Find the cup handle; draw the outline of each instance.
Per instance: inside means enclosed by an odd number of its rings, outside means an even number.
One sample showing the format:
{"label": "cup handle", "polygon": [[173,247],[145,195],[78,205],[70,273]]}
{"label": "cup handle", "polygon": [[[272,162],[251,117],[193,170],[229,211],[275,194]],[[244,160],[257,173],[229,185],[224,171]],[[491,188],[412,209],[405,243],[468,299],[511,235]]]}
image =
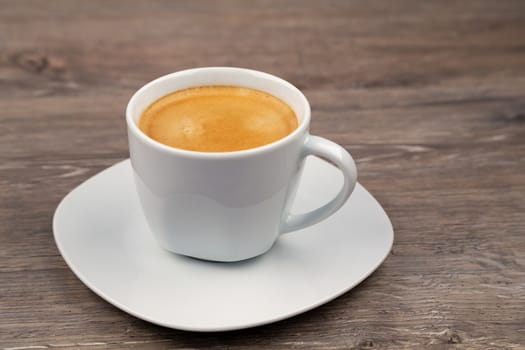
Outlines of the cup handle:
{"label": "cup handle", "polygon": [[321,137],[308,135],[303,147],[303,159],[311,155],[327,160],[337,166],[344,176],[344,183],[339,193],[328,203],[318,208],[303,214],[291,214],[286,218],[281,226],[280,233],[285,233],[301,229],[319,222],[327,218],[339,209],[347,200],[355,187],[357,180],[357,171],[355,163],[352,157],[344,148],[337,144]]}

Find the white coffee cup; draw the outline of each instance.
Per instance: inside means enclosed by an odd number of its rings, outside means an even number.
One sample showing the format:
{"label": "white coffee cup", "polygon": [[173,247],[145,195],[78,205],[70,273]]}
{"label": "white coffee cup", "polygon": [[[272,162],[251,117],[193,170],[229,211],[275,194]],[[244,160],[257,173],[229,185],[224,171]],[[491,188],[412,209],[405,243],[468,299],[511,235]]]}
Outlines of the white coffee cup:
{"label": "white coffee cup", "polygon": [[[323,220],[339,209],[349,197],[356,184],[357,173],[354,161],[344,148],[326,139],[309,134],[310,116],[310,105],[306,98],[296,87],[284,80],[269,74],[247,69],[224,67],[210,67],[185,70],[163,76],[148,83],[133,95],[127,106],[126,115],[131,161],[138,193],[144,215],[152,233],[165,249],[180,254],[213,261],[237,261],[254,257],[264,253],[270,249],[280,234],[301,229]],[[142,132],[137,124],[143,110],[160,97],[181,89],[206,85],[230,85],[248,87],[264,91],[281,99],[293,109],[298,119],[298,128],[287,136],[270,144],[246,150],[220,153],[197,152],[174,148],[157,142]],[[328,203],[308,213],[297,215],[290,213],[305,158],[310,155],[320,157],[336,165],[345,176],[341,191]]]}

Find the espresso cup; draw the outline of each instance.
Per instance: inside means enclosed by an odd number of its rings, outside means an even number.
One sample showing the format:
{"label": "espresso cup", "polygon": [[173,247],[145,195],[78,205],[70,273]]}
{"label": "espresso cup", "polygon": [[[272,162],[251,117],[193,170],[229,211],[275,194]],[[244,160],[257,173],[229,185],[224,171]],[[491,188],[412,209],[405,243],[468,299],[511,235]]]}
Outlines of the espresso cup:
{"label": "espresso cup", "polygon": [[[355,187],[357,175],[355,163],[349,153],[342,147],[329,140],[309,134],[310,116],[311,112],[309,103],[303,93],[287,81],[267,73],[246,69],[226,67],[210,67],[185,70],[163,76],[148,83],[136,92],[129,101],[126,111],[126,117],[131,161],[138,195],[147,224],[161,246],[174,253],[212,261],[239,261],[257,256],[269,250],[281,234],[302,229],[315,224],[331,215],[344,204]],[[177,90],[208,85],[220,85],[239,86],[260,90],[279,98],[292,108],[298,118],[298,127],[288,135],[272,143],[251,149],[231,152],[198,152],[169,147],[154,140],[139,130],[138,123],[142,112],[156,100]],[[310,155],[325,159],[339,168],[344,178],[341,190],[331,201],[308,213],[294,214],[290,212],[301,175],[305,158]]]}

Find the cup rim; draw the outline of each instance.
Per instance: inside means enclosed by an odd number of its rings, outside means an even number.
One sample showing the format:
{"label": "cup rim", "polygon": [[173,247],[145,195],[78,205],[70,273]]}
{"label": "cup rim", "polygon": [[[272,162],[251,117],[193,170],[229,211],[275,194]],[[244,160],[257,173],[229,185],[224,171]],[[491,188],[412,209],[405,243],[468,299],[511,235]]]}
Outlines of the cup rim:
{"label": "cup rim", "polygon": [[[161,76],[145,84],[133,94],[128,103],[126,109],[126,121],[129,131],[142,142],[160,151],[169,153],[174,155],[206,159],[210,158],[215,159],[251,156],[272,151],[290,143],[300,135],[307,133],[311,116],[311,107],[305,95],[295,86],[289,82],[281,78],[271,74],[256,70],[237,67],[202,67],[198,68],[186,69]],[[226,152],[205,152],[188,150],[172,147],[161,143],[148,136],[140,130],[136,122],[133,120],[132,109],[139,96],[152,87],[167,80],[175,79],[183,76],[198,73],[215,72],[222,71],[241,72],[245,74],[249,74],[253,76],[272,80],[277,82],[296,93],[299,98],[304,109],[304,114],[302,119],[298,119],[299,126],[288,135],[271,143],[249,149]]]}

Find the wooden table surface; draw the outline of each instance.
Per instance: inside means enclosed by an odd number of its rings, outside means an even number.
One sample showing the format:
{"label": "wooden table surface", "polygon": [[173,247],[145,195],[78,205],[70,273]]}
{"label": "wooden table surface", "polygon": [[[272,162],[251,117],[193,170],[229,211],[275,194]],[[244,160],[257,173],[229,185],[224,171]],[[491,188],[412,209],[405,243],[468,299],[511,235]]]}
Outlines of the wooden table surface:
{"label": "wooden table surface", "polygon": [[[525,349],[525,1],[240,1],[0,1],[0,348],[15,349],[78,348],[82,349],[127,348],[296,348],[332,349],[343,348],[404,348]],[[163,74],[190,67],[219,65],[248,67],[277,74],[300,87],[310,100],[313,108],[312,132],[344,145],[357,159],[360,181],[382,204],[395,226],[395,247],[383,265],[358,287],[322,307],[278,323],[241,331],[201,334],[179,331],[156,326],[128,315],[96,296],[69,271],[54,243],[51,222],[54,211],[61,198],[81,182],[129,155],[123,113],[130,95],[144,83]]]}

